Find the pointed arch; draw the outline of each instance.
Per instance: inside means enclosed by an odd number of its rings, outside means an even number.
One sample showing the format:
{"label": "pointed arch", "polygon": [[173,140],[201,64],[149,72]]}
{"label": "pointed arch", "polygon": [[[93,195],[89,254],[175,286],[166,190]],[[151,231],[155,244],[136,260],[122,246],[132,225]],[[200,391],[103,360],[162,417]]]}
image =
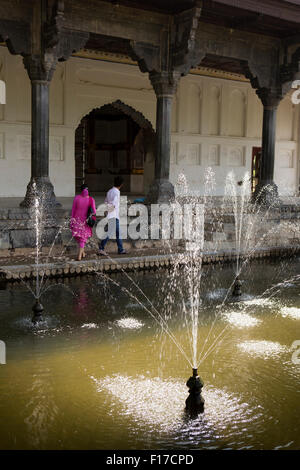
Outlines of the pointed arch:
{"label": "pointed arch", "polygon": [[112,183],[115,174],[122,174],[124,181],[124,191],[142,194],[144,190],[144,173],[149,173],[148,166],[149,155],[154,153],[155,139],[155,132],[151,122],[139,111],[118,99],[89,109],[82,117],[75,131],[75,178],[77,191],[83,179],[90,186],[92,191],[100,192],[105,190]]}

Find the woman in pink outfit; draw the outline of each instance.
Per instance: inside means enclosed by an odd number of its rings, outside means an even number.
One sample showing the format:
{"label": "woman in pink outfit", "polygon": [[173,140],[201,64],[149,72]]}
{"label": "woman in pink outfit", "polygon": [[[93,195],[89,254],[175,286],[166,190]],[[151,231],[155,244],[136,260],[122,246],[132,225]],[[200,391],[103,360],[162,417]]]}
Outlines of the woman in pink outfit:
{"label": "woman in pink outfit", "polygon": [[95,217],[96,214],[95,199],[89,196],[88,186],[84,183],[81,187],[81,194],[75,196],[73,203],[71,216],[70,227],[71,228],[73,237],[75,238],[79,246],[78,260],[80,261],[85,255],[84,248],[87,241],[92,235],[92,227],[89,226],[86,221],[87,220],[89,207],[91,207]]}

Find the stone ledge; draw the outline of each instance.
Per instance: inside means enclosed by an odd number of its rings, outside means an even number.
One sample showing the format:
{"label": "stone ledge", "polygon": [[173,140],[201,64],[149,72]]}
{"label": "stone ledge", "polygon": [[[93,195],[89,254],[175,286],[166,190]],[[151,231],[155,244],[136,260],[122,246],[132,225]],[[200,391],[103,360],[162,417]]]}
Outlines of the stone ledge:
{"label": "stone ledge", "polygon": [[[74,276],[102,272],[108,273],[125,271],[146,270],[151,270],[166,267],[170,267],[175,264],[184,265],[184,253],[171,253],[173,254],[151,255],[146,255],[127,257],[105,258],[77,261],[69,261],[53,263],[45,263],[39,265],[39,274],[50,278]],[[2,266],[0,269],[0,279],[6,281],[20,281],[26,279],[33,279],[37,273],[37,268],[35,264],[21,264],[23,265]],[[276,247],[258,250],[251,255],[250,259],[274,258],[290,256],[300,252],[300,245],[293,247]],[[225,252],[211,253],[207,252],[202,254],[202,261],[204,265],[220,263],[230,263],[236,261],[237,253],[229,252]],[[240,255],[241,259],[246,256]]]}

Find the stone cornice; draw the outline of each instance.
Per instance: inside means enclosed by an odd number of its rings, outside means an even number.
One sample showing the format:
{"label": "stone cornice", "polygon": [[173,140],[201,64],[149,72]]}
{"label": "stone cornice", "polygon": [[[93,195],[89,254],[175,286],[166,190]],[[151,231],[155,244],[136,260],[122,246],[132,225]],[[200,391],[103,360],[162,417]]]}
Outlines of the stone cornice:
{"label": "stone cornice", "polygon": [[[76,53],[72,54],[72,57],[103,61],[122,64],[138,66],[137,62],[133,60],[128,56],[120,54],[97,51],[86,49],[84,49]],[[218,78],[227,80],[231,80],[243,82],[249,82],[249,80],[243,75],[237,73],[229,72],[202,66],[199,66],[191,70],[189,74]]]}

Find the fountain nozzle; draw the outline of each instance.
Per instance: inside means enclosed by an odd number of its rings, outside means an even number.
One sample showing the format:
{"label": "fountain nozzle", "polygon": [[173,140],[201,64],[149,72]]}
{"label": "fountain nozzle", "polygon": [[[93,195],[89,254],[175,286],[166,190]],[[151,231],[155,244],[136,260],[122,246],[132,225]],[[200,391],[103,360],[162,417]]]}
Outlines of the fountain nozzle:
{"label": "fountain nozzle", "polygon": [[242,295],[241,286],[242,286],[242,282],[239,278],[238,275],[235,280],[233,288],[232,295],[237,297]]}
{"label": "fountain nozzle", "polygon": [[189,395],[186,401],[186,410],[191,418],[196,418],[199,414],[204,412],[204,399],[201,394],[201,391],[203,387],[204,383],[198,374],[197,368],[192,368],[193,374],[188,380],[186,384],[189,389]]}
{"label": "fountain nozzle", "polygon": [[43,306],[40,302],[38,298],[37,298],[35,303],[32,308],[32,310],[34,314],[32,318],[32,322],[35,324],[42,320],[42,312],[44,311],[44,307]]}

